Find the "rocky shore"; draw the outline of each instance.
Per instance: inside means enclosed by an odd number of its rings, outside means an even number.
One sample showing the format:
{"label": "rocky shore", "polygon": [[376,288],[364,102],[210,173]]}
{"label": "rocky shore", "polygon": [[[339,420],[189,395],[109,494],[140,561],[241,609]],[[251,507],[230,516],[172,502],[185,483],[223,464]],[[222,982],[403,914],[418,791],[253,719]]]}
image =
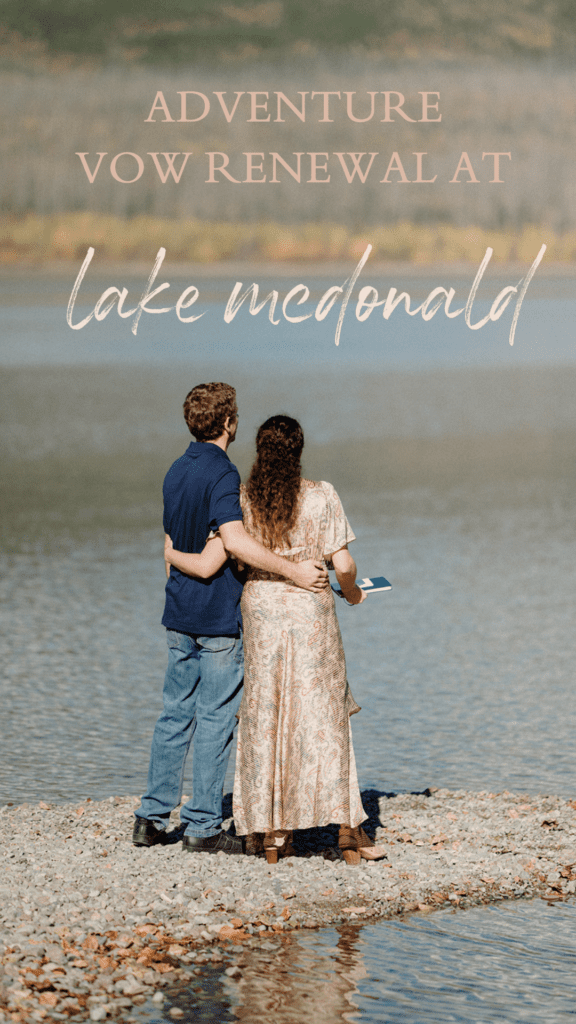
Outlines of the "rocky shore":
{"label": "rocky shore", "polygon": [[387,860],[348,867],[338,854],[336,827],[297,833],[295,844],[299,855],[269,867],[261,857],[182,853],[175,814],[173,843],[148,849],[134,848],[130,841],[136,797],[118,797],[72,805],[5,805],[0,811],[0,1022],[119,1019],[129,1023],[149,1002],[175,1020],[185,1015],[171,997],[204,971],[219,966],[231,983],[242,983],[242,958],[247,947],[272,949],[290,942],[293,930],[385,918],[408,913],[427,913],[440,907],[462,908],[498,900],[540,896],[550,901],[562,901],[576,892],[576,801],[556,797],[426,790],[423,794],[363,794],[371,833],[387,846]]}

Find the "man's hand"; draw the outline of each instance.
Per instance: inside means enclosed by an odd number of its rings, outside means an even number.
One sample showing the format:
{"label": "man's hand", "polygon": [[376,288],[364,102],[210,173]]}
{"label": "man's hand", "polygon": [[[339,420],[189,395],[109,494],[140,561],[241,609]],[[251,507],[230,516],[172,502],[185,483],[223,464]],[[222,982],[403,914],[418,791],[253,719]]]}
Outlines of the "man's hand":
{"label": "man's hand", "polygon": [[284,577],[303,589],[313,592],[321,592],[329,585],[327,569],[322,561],[311,560],[295,563],[270,551],[248,534],[241,521],[232,521],[220,525],[219,532],[225,548],[229,555],[246,564]]}
{"label": "man's hand", "polygon": [[292,563],[291,581],[301,588],[313,592],[321,592],[329,586],[328,572],[324,563],[317,560],[310,559],[305,561],[297,563]]}
{"label": "man's hand", "polygon": [[168,580],[170,577],[171,564],[168,557],[168,552],[173,549],[172,541],[169,535],[165,534],[164,552],[165,568],[166,576]]}

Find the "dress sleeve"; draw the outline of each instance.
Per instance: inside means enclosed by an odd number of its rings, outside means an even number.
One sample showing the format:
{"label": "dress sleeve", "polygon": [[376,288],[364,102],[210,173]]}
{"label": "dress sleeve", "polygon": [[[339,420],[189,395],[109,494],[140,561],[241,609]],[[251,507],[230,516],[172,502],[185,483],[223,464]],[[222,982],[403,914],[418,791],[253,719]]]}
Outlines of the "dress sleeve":
{"label": "dress sleeve", "polygon": [[333,486],[329,482],[321,481],[325,493],[327,502],[327,514],[323,553],[324,557],[328,557],[352,541],[356,539],[345,514],[339,497]]}

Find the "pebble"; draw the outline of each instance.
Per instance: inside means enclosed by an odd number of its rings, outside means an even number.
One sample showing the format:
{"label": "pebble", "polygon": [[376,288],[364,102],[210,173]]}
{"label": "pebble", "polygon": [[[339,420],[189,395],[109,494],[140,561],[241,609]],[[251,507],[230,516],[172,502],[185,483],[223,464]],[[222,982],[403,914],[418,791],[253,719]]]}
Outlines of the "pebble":
{"label": "pebble", "polygon": [[[294,837],[298,854],[271,867],[260,857],[183,853],[180,842],[148,849],[132,847],[131,835],[136,797],[118,797],[69,805],[6,806],[0,809],[0,1020],[26,1023],[41,1020],[128,1020],[126,1014],[151,998],[155,1006],[203,968],[222,970],[234,982],[243,976],[235,961],[244,946],[272,953],[294,928],[314,928],[347,921],[355,923],[447,907],[457,909],[502,899],[540,896],[552,903],[569,898],[576,892],[576,801],[556,797],[428,789],[422,794],[381,795],[371,791],[362,795],[376,841],[385,845],[388,859],[349,868],[337,850],[337,828],[310,830]],[[183,1013],[172,1005],[167,1014],[177,1020]]]}

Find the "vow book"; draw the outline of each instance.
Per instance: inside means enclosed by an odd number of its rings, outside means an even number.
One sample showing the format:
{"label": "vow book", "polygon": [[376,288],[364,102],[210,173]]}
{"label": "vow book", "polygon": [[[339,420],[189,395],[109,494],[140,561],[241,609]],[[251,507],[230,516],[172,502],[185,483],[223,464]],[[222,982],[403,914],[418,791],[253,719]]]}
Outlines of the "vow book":
{"label": "vow book", "polygon": [[386,578],[382,577],[364,578],[361,582],[357,584],[360,588],[368,593],[373,592],[377,592],[391,590],[392,586]]}
{"label": "vow book", "polygon": [[[383,577],[375,577],[371,578],[364,578],[359,582],[357,582],[358,587],[367,593],[371,593],[387,591],[392,589],[392,586],[388,580]],[[337,596],[344,598],[341,590],[333,586],[331,587]]]}

